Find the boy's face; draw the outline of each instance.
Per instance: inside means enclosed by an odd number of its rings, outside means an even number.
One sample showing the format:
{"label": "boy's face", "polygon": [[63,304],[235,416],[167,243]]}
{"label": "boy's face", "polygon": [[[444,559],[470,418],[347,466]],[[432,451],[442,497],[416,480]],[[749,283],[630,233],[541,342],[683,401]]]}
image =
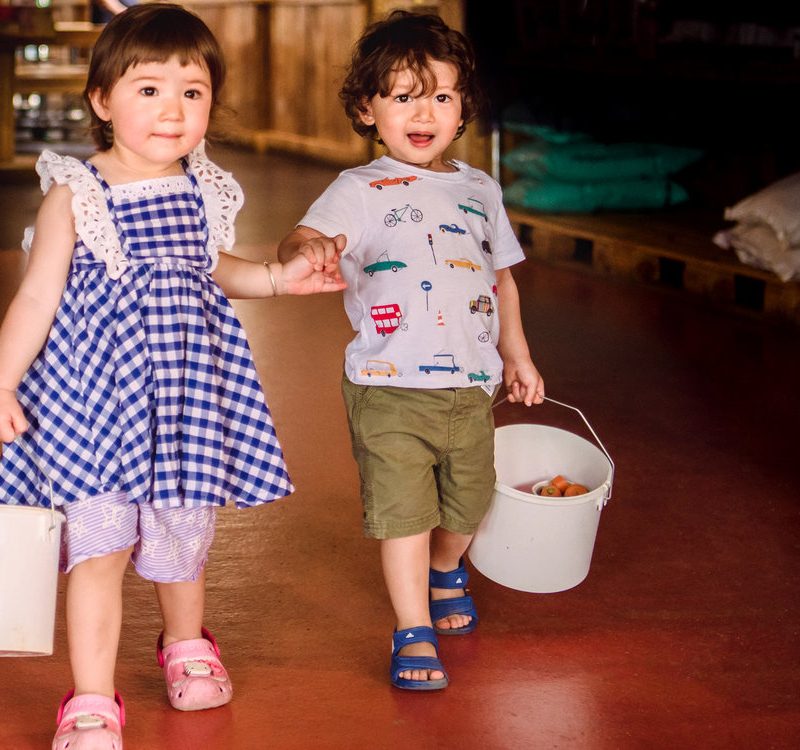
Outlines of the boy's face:
{"label": "boy's face", "polygon": [[453,171],[443,160],[443,154],[454,138],[462,123],[461,112],[461,97],[457,90],[457,69],[452,63],[430,60],[428,66],[436,82],[435,89],[427,94],[422,94],[422,85],[407,67],[394,72],[390,92],[385,98],[377,94],[365,103],[361,118],[366,125],[375,125],[381,139],[387,148],[390,156],[400,161],[435,171]]}

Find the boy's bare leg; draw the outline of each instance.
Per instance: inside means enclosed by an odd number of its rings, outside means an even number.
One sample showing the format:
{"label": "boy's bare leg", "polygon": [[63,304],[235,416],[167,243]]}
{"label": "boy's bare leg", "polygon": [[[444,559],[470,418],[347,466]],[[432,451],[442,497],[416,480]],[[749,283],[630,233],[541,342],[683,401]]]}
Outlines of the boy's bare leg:
{"label": "boy's bare leg", "polygon": [[[397,620],[397,629],[401,630],[413,627],[431,626],[428,598],[428,581],[430,532],[425,532],[413,536],[381,540],[381,555],[384,577],[390,598]],[[400,653],[405,656],[437,656],[433,644],[420,642],[401,648]],[[412,680],[442,679],[444,675],[440,670],[409,670],[399,673],[402,678]]]}
{"label": "boy's bare leg", "polygon": [[203,570],[195,581],[170,583],[155,583],[155,588],[164,624],[163,646],[167,646],[177,641],[198,639],[202,637],[205,597],[205,571]]}
{"label": "boy's bare leg", "polygon": [[86,560],[74,566],[67,577],[66,612],[69,653],[76,695],[96,694],[114,698],[114,677],[122,618],[122,581],[132,550],[128,549]]}
{"label": "boy's bare leg", "polygon": [[[437,527],[431,532],[430,549],[430,566],[435,570],[442,572],[448,572],[456,569],[472,539],[473,535],[466,535],[453,532]],[[454,614],[435,622],[437,628],[444,629],[455,629],[467,626],[472,618],[462,614]],[[430,595],[432,599],[456,598],[465,595],[464,589],[450,589],[430,588]]]}

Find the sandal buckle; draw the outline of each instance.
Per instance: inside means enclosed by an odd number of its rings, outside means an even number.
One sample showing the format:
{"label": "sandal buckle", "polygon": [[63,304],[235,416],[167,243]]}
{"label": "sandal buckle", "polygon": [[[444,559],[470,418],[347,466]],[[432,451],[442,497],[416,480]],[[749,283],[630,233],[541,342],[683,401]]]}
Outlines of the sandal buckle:
{"label": "sandal buckle", "polygon": [[201,661],[187,661],[184,665],[184,675],[192,677],[206,677],[212,675],[212,670],[209,664]]}
{"label": "sandal buckle", "polygon": [[90,714],[85,714],[87,715],[82,715],[76,718],[74,725],[75,729],[80,730],[88,730],[106,728],[106,721],[101,716]]}

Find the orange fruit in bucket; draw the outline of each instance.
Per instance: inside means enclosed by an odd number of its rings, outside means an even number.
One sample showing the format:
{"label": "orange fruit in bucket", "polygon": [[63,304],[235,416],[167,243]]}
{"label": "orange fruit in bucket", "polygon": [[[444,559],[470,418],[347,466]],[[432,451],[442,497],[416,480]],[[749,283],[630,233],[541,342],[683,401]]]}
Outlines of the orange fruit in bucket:
{"label": "orange fruit in bucket", "polygon": [[560,489],[551,483],[543,487],[539,488],[538,493],[540,496],[547,497],[561,497],[563,493]]}
{"label": "orange fruit in bucket", "polygon": [[568,497],[572,497],[581,495],[585,494],[589,492],[588,488],[580,484],[574,483],[569,485],[565,491],[564,490],[563,496]]}
{"label": "orange fruit in bucket", "polygon": [[559,489],[560,493],[564,493],[570,485],[570,481],[561,475],[557,475],[550,480],[550,484],[554,486]]}

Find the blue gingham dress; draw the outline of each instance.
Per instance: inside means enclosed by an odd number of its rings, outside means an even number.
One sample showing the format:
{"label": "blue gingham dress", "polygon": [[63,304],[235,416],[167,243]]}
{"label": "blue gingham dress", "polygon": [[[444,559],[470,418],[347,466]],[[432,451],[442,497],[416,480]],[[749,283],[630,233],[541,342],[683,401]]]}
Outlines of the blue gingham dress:
{"label": "blue gingham dress", "polygon": [[[46,344],[18,387],[18,398],[31,427],[5,451],[0,464],[0,503],[49,505],[49,484],[57,505],[112,491],[125,491],[133,503],[150,503],[159,508],[235,504],[240,507],[269,502],[293,491],[243,330],[223,292],[209,275],[216,256],[209,252],[209,229],[203,195],[191,168],[186,164],[185,175],[126,186],[110,188],[91,164],[82,165],[100,185],[107,205],[106,230],[113,222],[123,256],[112,279],[106,259],[98,257],[78,235],[66,287]],[[88,176],[69,183],[77,191]]]}

